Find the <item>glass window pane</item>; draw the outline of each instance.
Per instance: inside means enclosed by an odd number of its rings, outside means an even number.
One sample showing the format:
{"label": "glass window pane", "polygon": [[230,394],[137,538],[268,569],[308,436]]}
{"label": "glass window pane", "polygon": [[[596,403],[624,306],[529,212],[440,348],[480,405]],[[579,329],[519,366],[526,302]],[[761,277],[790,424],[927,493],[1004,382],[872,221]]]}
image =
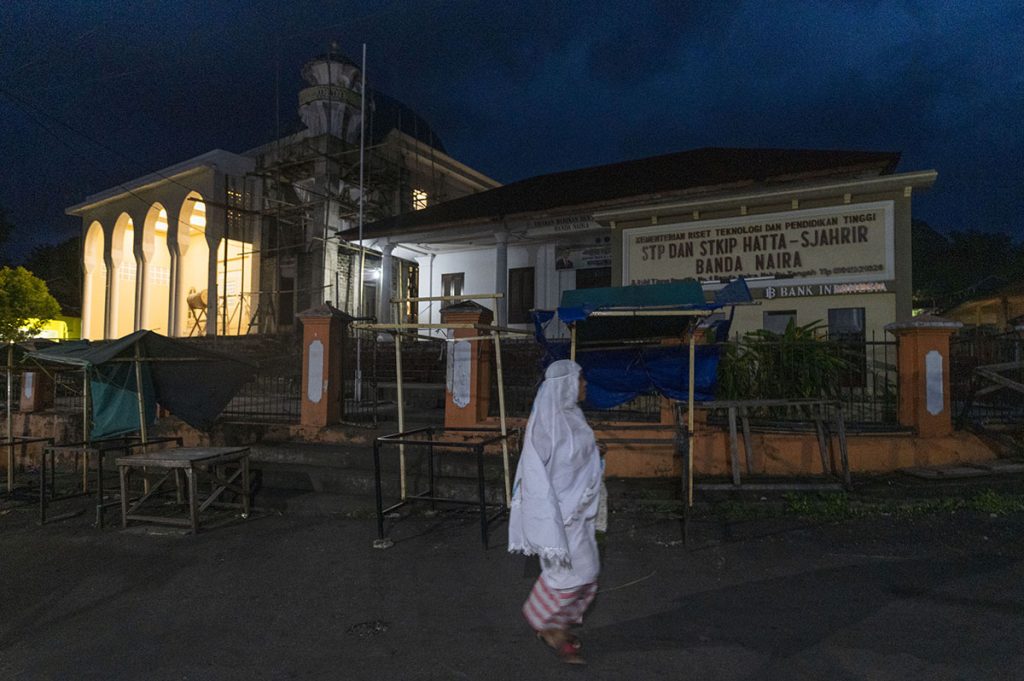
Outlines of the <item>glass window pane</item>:
{"label": "glass window pane", "polygon": [[782,311],[763,312],[763,329],[772,333],[781,334],[785,333],[787,327],[790,322],[796,323],[796,310],[786,310]]}
{"label": "glass window pane", "polygon": [[828,310],[828,331],[830,337],[854,338],[865,339],[865,308],[834,308]]}

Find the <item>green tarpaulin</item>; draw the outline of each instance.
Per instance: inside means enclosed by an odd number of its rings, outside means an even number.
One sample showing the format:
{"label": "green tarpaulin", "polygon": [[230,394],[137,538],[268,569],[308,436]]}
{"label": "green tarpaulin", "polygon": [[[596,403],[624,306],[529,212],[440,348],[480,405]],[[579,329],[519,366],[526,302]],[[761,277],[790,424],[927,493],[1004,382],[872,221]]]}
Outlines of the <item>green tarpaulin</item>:
{"label": "green tarpaulin", "polygon": [[153,423],[157,403],[197,429],[208,430],[239,388],[253,376],[255,366],[241,360],[143,330],[114,341],[100,342],[81,341],[58,344],[29,353],[28,357],[42,364],[57,364],[81,367],[89,371],[92,408],[91,438],[96,439],[140,431],[138,389],[136,378],[136,360],[141,371],[146,422]]}

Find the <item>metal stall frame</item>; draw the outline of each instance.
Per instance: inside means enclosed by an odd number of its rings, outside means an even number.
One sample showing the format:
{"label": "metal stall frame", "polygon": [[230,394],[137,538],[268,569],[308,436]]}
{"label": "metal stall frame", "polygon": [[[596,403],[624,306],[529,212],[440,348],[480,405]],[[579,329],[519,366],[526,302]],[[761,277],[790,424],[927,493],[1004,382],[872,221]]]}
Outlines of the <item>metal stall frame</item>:
{"label": "metal stall frame", "polygon": [[[96,527],[102,528],[104,510],[118,502],[108,502],[104,500],[103,483],[104,479],[103,460],[106,453],[120,451],[127,453],[138,447],[144,453],[148,453],[150,445],[173,442],[182,447],[183,439],[177,436],[149,438],[145,415],[145,397],[142,381],[142,363],[194,361],[194,358],[142,358],[136,342],[132,358],[112,358],[109,363],[133,363],[136,386],[136,404],[139,420],[138,436],[128,434],[93,440],[91,433],[92,396],[90,389],[90,365],[83,365],[83,406],[82,411],[83,441],[74,443],[54,444],[52,438],[41,454],[39,470],[39,525],[66,519],[82,514],[82,510],[66,513],[56,516],[48,516],[46,506],[50,502],[88,495],[88,464],[90,458],[95,458],[97,467],[96,476]],[[47,499],[48,488],[53,493],[57,453],[69,453],[75,456],[77,462],[81,456],[82,466],[81,491],[62,495],[53,494]],[[38,359],[32,359],[41,370],[46,371],[46,364]],[[144,478],[144,492],[149,493],[149,480]],[[47,456],[51,463],[47,467]]]}
{"label": "metal stall frame", "polygon": [[[52,502],[90,495],[87,473],[90,459],[95,460],[95,527],[102,529],[104,525],[104,512],[109,508],[119,506],[122,501],[106,501],[104,484],[106,479],[104,461],[109,454],[130,455],[137,447],[146,452],[151,445],[173,443],[179,448],[183,446],[183,438],[178,436],[151,438],[144,442],[136,436],[127,435],[75,443],[48,446],[43,449],[39,470],[39,524],[41,525],[82,515],[83,509],[51,517],[47,515],[47,505]],[[80,491],[57,495],[54,478],[56,459],[59,454],[71,455],[82,460],[83,477]]]}
{"label": "metal stall frame", "polygon": [[13,430],[13,404],[14,396],[13,383],[15,342],[8,340],[6,358],[6,406],[5,423],[6,427],[4,446],[6,453],[6,493],[9,498],[14,492],[15,456],[15,447],[41,443],[53,444],[53,437],[37,437],[15,436]]}
{"label": "metal stall frame", "polygon": [[[95,509],[96,517],[95,526],[102,529],[104,509],[113,504],[104,501],[103,480],[103,459],[107,451],[128,451],[139,446],[145,454],[150,444],[175,441],[180,448],[182,441],[181,437],[164,437],[153,440],[149,439],[145,415],[145,398],[142,381],[142,362],[167,361],[154,358],[142,358],[136,342],[132,359],[116,358],[108,361],[121,363],[130,362],[134,365],[139,423],[139,442],[132,442],[136,437],[128,434],[94,441],[91,434],[91,418],[92,404],[90,386],[90,365],[83,365],[83,406],[82,410],[83,438],[82,442],[57,445],[52,442],[42,452],[39,470],[39,525],[79,516],[83,511],[71,512],[52,517],[47,516],[47,503],[82,496],[88,495],[88,465],[90,457],[96,459],[97,500]],[[47,457],[50,457],[50,471],[49,490],[55,491],[56,455],[61,452],[74,454],[76,462],[82,459],[82,479],[80,492],[61,495],[52,494],[47,501]],[[45,371],[47,367],[40,361],[34,358],[35,364]],[[145,492],[149,493],[149,480],[144,480]],[[115,446],[103,446],[116,442]],[[182,361],[176,358],[168,361]]]}
{"label": "metal stall frame", "polygon": [[[386,515],[413,502],[445,503],[463,505],[473,505],[478,507],[481,530],[481,538],[484,549],[488,548],[490,524],[504,515],[508,509],[508,503],[487,503],[484,464],[484,449],[499,442],[507,448],[507,434],[502,434],[492,428],[442,428],[424,427],[408,431],[378,437],[374,442],[375,497],[376,502],[378,538],[373,542],[374,548],[390,548],[394,542],[384,534],[384,520]],[[381,450],[384,445],[413,446],[427,447],[428,461],[428,488],[424,491],[412,494],[404,493],[400,501],[386,508],[383,507]],[[465,449],[471,450],[475,456],[477,467],[477,500],[472,500],[435,496],[435,466],[434,447]],[[437,440],[434,436],[448,432],[467,434],[474,433],[496,433],[492,436],[471,442],[463,441]],[[489,516],[488,508],[496,508],[497,512]],[[417,439],[417,435],[425,435],[427,439]]]}
{"label": "metal stall frame", "polygon": [[[496,325],[464,323],[451,324],[409,323],[397,322],[390,323],[352,324],[352,328],[386,332],[392,334],[395,340],[398,432],[389,438],[405,435],[404,386],[402,367],[401,342],[403,334],[419,335],[415,332],[423,330],[476,330],[480,335],[461,338],[430,338],[436,340],[448,342],[482,340],[490,340],[494,343],[498,387],[500,440],[502,448],[505,502],[506,509],[511,503],[511,482],[508,443],[508,431],[505,405],[504,382],[501,348],[501,334],[532,336],[533,332]],[[401,306],[406,303],[485,300],[496,300],[505,297],[500,292],[449,296],[436,296],[397,298],[390,299],[395,308],[396,318],[402,319]],[[407,441],[394,441],[399,447],[401,502],[408,500],[405,449]],[[390,544],[381,539],[374,545],[379,548],[387,548]]]}
{"label": "metal stall frame", "polygon": [[[696,323],[690,323],[688,331],[688,384],[687,407],[687,445],[684,462],[686,508],[693,507],[693,453],[695,445],[695,391],[694,387],[695,371],[695,349]],[[692,317],[696,322],[713,314],[713,310],[686,310],[650,307],[641,309],[629,308],[609,308],[593,311],[588,317]],[[576,322],[570,324],[570,359],[575,360],[577,348]]]}

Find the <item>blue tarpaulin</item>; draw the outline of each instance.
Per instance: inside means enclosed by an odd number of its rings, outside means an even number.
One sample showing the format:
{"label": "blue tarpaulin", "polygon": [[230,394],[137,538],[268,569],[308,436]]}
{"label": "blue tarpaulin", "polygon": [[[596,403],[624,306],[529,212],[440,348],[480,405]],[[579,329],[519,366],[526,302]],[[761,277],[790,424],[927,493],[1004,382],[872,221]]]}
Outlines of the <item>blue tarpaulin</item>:
{"label": "blue tarpaulin", "polygon": [[[712,302],[705,302],[700,284],[693,280],[656,285],[565,291],[558,309],[558,318],[564,323],[577,325],[577,340],[606,342],[678,338],[700,318],[676,315],[635,317],[593,316],[596,311],[607,310],[713,311],[752,300],[745,280],[738,279],[719,291]],[[576,360],[581,366],[587,381],[587,406],[606,409],[628,402],[641,394],[656,393],[675,399],[687,399],[689,386],[689,349],[687,345],[645,345],[631,347],[595,348],[578,348]],[[695,349],[695,370],[694,391],[696,400],[709,400],[715,397],[720,350],[719,345],[697,345]],[[547,349],[545,364],[570,356],[569,341],[548,341],[543,330],[554,318],[554,312],[541,310],[534,313],[536,338]],[[715,341],[728,334],[729,320],[714,326]]]}

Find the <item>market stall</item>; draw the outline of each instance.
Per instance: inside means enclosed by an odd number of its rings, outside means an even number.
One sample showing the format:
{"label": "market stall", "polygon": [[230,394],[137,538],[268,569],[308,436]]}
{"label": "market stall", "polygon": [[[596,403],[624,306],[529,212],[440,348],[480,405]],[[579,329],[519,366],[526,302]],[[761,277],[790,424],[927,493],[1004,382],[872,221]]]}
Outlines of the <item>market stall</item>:
{"label": "market stall", "polygon": [[[555,317],[555,311],[535,311],[536,338],[545,346],[548,361],[569,357],[581,365],[587,381],[587,404],[601,408],[609,408],[629,401],[642,394],[655,393],[685,404],[686,450],[684,464],[684,491],[687,504],[691,504],[693,485],[694,414],[697,401],[714,399],[721,348],[713,341],[724,340],[728,333],[733,307],[753,303],[744,279],[738,279],[716,293],[711,301],[706,301],[701,284],[694,280],[648,285],[573,290],[564,292],[557,314],[558,320],[569,327],[569,341],[552,341],[545,336],[544,329]],[[712,343],[697,345],[698,328]]]}
{"label": "market stall", "polygon": [[46,503],[69,495],[56,492],[53,473],[60,455],[83,457],[83,479],[80,494],[89,494],[86,472],[91,462],[97,471],[95,488],[97,523],[102,524],[104,508],[113,504],[105,502],[104,460],[108,454],[148,453],[157,443],[181,443],[180,438],[153,438],[148,431],[156,419],[157,404],[198,430],[209,430],[220,413],[242,385],[250,379],[255,370],[254,365],[230,356],[171,339],[151,331],[142,330],[113,341],[96,342],[80,341],[50,345],[26,353],[25,360],[44,372],[60,366],[81,369],[83,376],[83,442],[59,443],[45,448],[40,466],[40,520],[46,522]]}

